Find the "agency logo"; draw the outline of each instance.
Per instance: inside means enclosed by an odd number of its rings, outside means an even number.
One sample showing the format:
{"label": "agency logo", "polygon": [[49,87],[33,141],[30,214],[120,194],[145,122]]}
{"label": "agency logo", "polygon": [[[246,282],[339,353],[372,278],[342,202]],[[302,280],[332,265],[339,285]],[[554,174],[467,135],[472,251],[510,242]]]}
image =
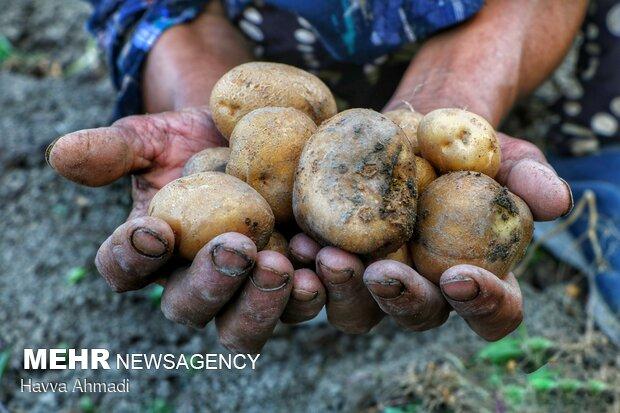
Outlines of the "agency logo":
{"label": "agency logo", "polygon": [[[44,370],[155,370],[163,369],[168,370],[242,370],[248,368],[255,370],[257,361],[261,354],[220,354],[216,353],[190,354],[159,353],[155,354],[139,353],[130,353],[111,355],[107,349],[69,349],[63,348],[41,349],[34,349],[26,348],[23,353],[23,369],[27,371]],[[99,382],[83,378],[77,378],[69,382],[36,381],[31,378],[21,378],[21,391],[37,393],[52,392],[79,392],[84,393],[119,392],[128,393],[131,388],[129,379],[125,378],[118,382]]]}

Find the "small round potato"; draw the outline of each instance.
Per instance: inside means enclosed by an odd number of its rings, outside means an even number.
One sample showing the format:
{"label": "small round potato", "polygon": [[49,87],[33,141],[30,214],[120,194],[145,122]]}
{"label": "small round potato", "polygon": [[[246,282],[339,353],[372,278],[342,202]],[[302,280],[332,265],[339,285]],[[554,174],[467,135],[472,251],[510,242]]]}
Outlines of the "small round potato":
{"label": "small round potato", "polygon": [[295,173],[301,152],[307,140],[316,129],[314,122],[302,112],[293,108],[267,107],[254,110],[242,118],[237,124],[230,138],[231,152],[226,172],[246,182],[261,194],[269,204],[276,218],[276,222],[281,224],[293,221],[292,200],[292,192]]}
{"label": "small round potato", "polygon": [[290,107],[298,109],[308,115],[317,125],[336,114],[337,110],[335,99],[326,85],[316,76],[295,67],[283,64],[263,62],[253,62],[240,65],[230,70],[217,82],[212,91],[210,99],[210,106],[214,122],[219,130],[226,138],[230,136],[237,122],[245,115],[255,109],[269,106]]}
{"label": "small round potato", "polygon": [[399,108],[385,113],[385,115],[398,125],[402,129],[406,136],[410,139],[416,155],[420,155],[420,151],[418,143],[417,132],[419,124],[424,115],[410,108]]}
{"label": "small round potato", "polygon": [[218,172],[203,172],[180,178],[169,183],[156,193],[149,206],[148,214],[162,219],[170,225],[175,235],[175,242],[181,257],[191,260],[203,246],[216,236],[229,232],[243,233],[254,241],[258,249],[264,247],[270,238],[274,224],[274,216],[266,201],[251,187],[235,177]]}
{"label": "small round potato", "polygon": [[403,244],[399,249],[393,252],[380,259],[388,259],[397,261],[402,263],[410,267],[414,266],[413,265],[413,261],[411,257],[409,249],[407,244]]}
{"label": "small round potato", "polygon": [[433,181],[420,197],[418,207],[418,221],[411,247],[412,256],[417,269],[421,274],[437,284],[443,272],[454,265],[467,264],[479,266],[501,277],[505,276],[522,257],[532,237],[533,229],[533,220],[531,212],[525,202],[489,177],[477,172],[462,171],[446,174]]}
{"label": "small round potato", "polygon": [[278,252],[287,257],[289,253],[288,246],[288,242],[286,238],[280,233],[274,230],[271,235],[267,244],[263,248],[263,250],[269,250]]}
{"label": "small round potato", "polygon": [[191,174],[210,171],[225,172],[226,167],[230,154],[230,149],[227,147],[214,147],[205,149],[193,155],[187,162],[183,170],[183,176],[191,175]]}
{"label": "small round potato", "polygon": [[478,115],[461,109],[453,108],[447,108],[433,111],[424,116],[419,125],[417,134],[421,155],[427,160],[441,173],[463,170],[481,172],[493,178],[499,170],[501,159],[500,145],[495,130],[485,119]]}
{"label": "small round potato", "polygon": [[422,157],[416,156],[415,158],[416,166],[416,170],[417,186],[419,194],[423,192],[431,182],[437,178],[437,175],[434,169],[430,163]]}
{"label": "small round potato", "polygon": [[361,254],[384,254],[396,250],[411,237],[415,223],[416,197],[415,157],[410,143],[402,130],[388,118],[374,111],[365,109],[351,109],[338,114],[325,123],[311,136],[303,150],[297,170],[293,194],[293,209],[298,225],[309,235],[323,245],[333,245],[351,252]]}
{"label": "small round potato", "polygon": [[399,248],[395,251],[387,254],[381,255],[369,255],[363,258],[366,258],[364,262],[366,266],[370,265],[372,263],[383,260],[392,260],[400,262],[410,267],[414,266],[410,253],[409,245],[406,243]]}

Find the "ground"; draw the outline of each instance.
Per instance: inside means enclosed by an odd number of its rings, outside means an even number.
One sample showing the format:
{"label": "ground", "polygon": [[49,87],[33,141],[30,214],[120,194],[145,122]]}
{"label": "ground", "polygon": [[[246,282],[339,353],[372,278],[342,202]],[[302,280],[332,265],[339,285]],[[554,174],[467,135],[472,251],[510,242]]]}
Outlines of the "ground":
{"label": "ground", "polygon": [[[525,325],[508,339],[491,346],[475,336],[460,318],[453,316],[443,328],[423,333],[406,333],[387,320],[369,335],[360,337],[344,335],[325,324],[280,329],[263,351],[256,371],[100,371],[42,371],[31,374],[23,371],[22,348],[107,348],[113,353],[226,353],[218,344],[212,327],[198,332],[166,321],[157,307],[157,291],[153,289],[118,295],[109,290],[92,265],[97,246],[126,216],[130,202],[127,180],[99,189],[82,188],[59,177],[45,164],[44,149],[52,139],[70,131],[107,124],[114,93],[82,27],[89,11],[87,4],[77,0],[0,0],[0,60],[6,54],[0,73],[0,127],[3,144],[0,159],[0,410],[38,412],[61,411],[257,411],[526,411],[620,411],[620,361],[617,350],[592,327],[584,304],[585,286],[582,276],[538,251],[522,284],[525,300]],[[79,377],[106,380],[132,379],[132,394],[31,394],[18,391],[21,378],[43,381],[69,380]],[[507,122],[509,130],[540,139],[549,119],[539,108],[553,96],[554,84],[548,84]]]}

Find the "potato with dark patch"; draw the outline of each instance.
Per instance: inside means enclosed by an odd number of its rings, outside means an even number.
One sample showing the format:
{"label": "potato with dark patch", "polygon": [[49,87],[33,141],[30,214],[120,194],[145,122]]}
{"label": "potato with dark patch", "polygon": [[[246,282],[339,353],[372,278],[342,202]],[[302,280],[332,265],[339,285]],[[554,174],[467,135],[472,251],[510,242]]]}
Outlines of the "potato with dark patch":
{"label": "potato with dark patch", "polygon": [[417,132],[418,142],[422,157],[429,161],[440,173],[463,170],[481,172],[494,178],[499,170],[501,159],[501,152],[498,138],[494,129],[483,117],[461,109],[453,108],[447,108],[433,111],[424,116],[419,125]]}
{"label": "potato with dark patch", "polygon": [[201,151],[192,156],[186,163],[183,170],[183,176],[191,175],[191,174],[210,171],[225,172],[226,167],[230,154],[230,149],[227,147],[214,147],[212,148],[208,148]]}
{"label": "potato with dark patch", "polygon": [[437,175],[432,165],[428,161],[421,157],[415,156],[416,168],[417,188],[420,195],[428,186],[431,182],[437,178]]}
{"label": "potato with dark patch", "polygon": [[532,237],[533,229],[533,220],[530,210],[523,200],[510,192],[488,176],[478,172],[463,171],[446,174],[434,180],[421,195],[418,204],[418,221],[411,247],[412,256],[417,269],[421,274],[437,284],[443,272],[449,268],[458,264],[471,264],[485,269],[501,277],[505,276],[523,256]]}
{"label": "potato with dark patch", "polygon": [[308,115],[317,125],[336,114],[337,110],[335,99],[326,85],[316,76],[295,67],[283,64],[263,62],[253,62],[240,65],[232,69],[219,79],[212,91],[210,99],[210,106],[213,119],[219,131],[228,139],[238,121],[252,110],[264,107],[289,107],[298,109]]}
{"label": "potato with dark patch", "polygon": [[284,224],[293,221],[292,200],[292,194],[295,171],[303,148],[307,140],[316,129],[314,122],[302,112],[293,108],[271,107],[264,107],[250,112],[239,121],[234,129],[230,139],[231,153],[226,172],[246,182],[261,194],[269,204],[275,216],[277,223]]}
{"label": "potato with dark patch", "polygon": [[286,238],[279,232],[274,230],[271,235],[268,242],[263,248],[263,250],[269,250],[278,252],[283,255],[288,257],[289,253],[288,242]]}
{"label": "potato with dark patch", "polygon": [[415,167],[415,157],[410,141],[396,124],[383,115],[369,109],[351,109],[338,114],[325,123],[310,137],[302,153],[296,175],[293,196],[293,209],[298,225],[309,235],[323,245],[332,245],[353,253],[364,254],[384,254],[396,250],[411,237],[414,228],[417,197]]}
{"label": "potato with dark patch", "polygon": [[419,124],[424,115],[410,108],[402,108],[389,111],[384,114],[399,126],[410,140],[414,149],[414,154],[419,155],[420,151],[418,143],[417,132]]}
{"label": "potato with dark patch", "polygon": [[217,172],[203,172],[176,179],[157,192],[151,201],[148,211],[149,215],[163,219],[169,224],[175,235],[175,244],[181,256],[191,260],[202,247],[218,235],[229,232],[236,232],[248,236],[256,245],[259,250],[266,245],[272,233],[274,224],[274,216],[267,202],[252,188],[244,182],[232,176]]}

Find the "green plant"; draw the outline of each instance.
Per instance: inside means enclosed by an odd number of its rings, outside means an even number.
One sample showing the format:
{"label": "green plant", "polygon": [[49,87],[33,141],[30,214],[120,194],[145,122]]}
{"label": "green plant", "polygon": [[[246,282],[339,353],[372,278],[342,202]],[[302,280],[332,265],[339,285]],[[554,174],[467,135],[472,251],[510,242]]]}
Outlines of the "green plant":
{"label": "green plant", "polygon": [[99,54],[96,42],[90,38],[83,53],[80,57],[71,63],[65,71],[64,74],[66,76],[71,76],[91,70],[97,66],[99,57]]}
{"label": "green plant", "polygon": [[400,406],[388,406],[383,409],[382,413],[418,413],[420,408],[420,405],[416,403],[411,403]]}
{"label": "green plant", "polygon": [[537,367],[543,364],[548,353],[555,345],[552,341],[543,337],[532,337],[522,336],[513,337],[511,336],[485,346],[477,353],[477,359],[501,366],[511,360],[524,360],[532,361]]}
{"label": "green plant", "polygon": [[79,403],[79,408],[81,412],[86,413],[92,413],[96,412],[96,408],[94,403],[91,397],[90,397],[86,395],[80,398]]}
{"label": "green plant", "polygon": [[7,59],[15,52],[11,43],[4,35],[0,34],[0,63],[4,62]]}
{"label": "green plant", "polygon": [[75,267],[71,269],[68,273],[66,278],[69,285],[75,285],[82,281],[88,274],[88,270],[84,267],[79,266],[81,267]]}
{"label": "green plant", "polygon": [[[487,374],[486,386],[494,389],[496,393],[505,404],[508,411],[522,411],[527,402],[536,399],[537,395],[554,395],[561,398],[570,395],[574,395],[578,392],[586,392],[593,395],[606,391],[609,387],[606,383],[596,380],[585,380],[572,377],[564,377],[561,371],[553,368],[547,362],[551,356],[553,349],[559,346],[547,338],[536,336],[530,337],[523,326],[516,334],[485,346],[475,356],[473,368],[484,369],[492,368],[492,372]],[[527,374],[528,368],[531,372]]]}
{"label": "green plant", "polygon": [[525,400],[527,393],[527,388],[519,385],[513,384],[508,384],[503,387],[501,391],[505,399],[509,405],[514,406],[518,406],[522,404]]}
{"label": "green plant", "polygon": [[149,290],[147,294],[148,298],[151,302],[154,307],[159,307],[161,302],[161,298],[164,290],[163,286],[157,284],[152,286]]}
{"label": "green plant", "polygon": [[146,413],[169,413],[173,412],[173,408],[163,399],[154,399],[147,407],[146,411],[148,412]]}
{"label": "green plant", "polygon": [[66,363],[68,358],[68,349],[71,347],[65,342],[61,342],[55,347],[59,349],[64,349],[64,353],[63,351],[61,358],[62,357],[64,363]]}
{"label": "green plant", "polygon": [[11,353],[11,349],[7,349],[0,352],[0,382],[8,366],[10,359]]}

